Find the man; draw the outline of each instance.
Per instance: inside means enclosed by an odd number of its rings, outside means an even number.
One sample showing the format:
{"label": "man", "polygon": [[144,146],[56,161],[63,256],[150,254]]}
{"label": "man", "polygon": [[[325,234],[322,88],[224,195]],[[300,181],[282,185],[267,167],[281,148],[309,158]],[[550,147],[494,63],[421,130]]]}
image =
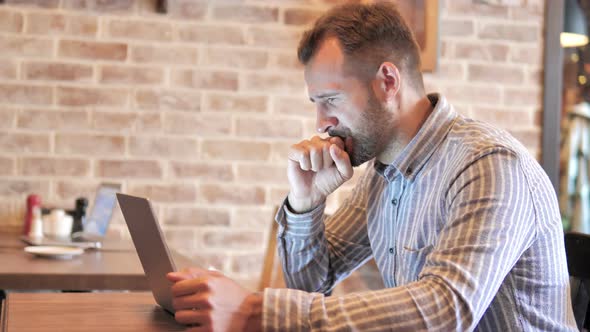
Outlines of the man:
{"label": "man", "polygon": [[[277,216],[280,255],[289,289],[267,289],[262,295],[250,294],[222,275],[195,269],[168,275],[173,282],[178,322],[200,325],[195,329],[284,331],[299,330],[415,331],[420,330],[449,331],[575,330],[569,295],[568,277],[559,212],[554,192],[544,172],[523,146],[505,132],[458,115],[442,95],[425,95],[420,68],[419,52],[412,34],[392,3],[354,4],[337,7],[321,17],[301,41],[298,54],[305,67],[305,77],[310,98],[316,104],[318,132],[330,134],[328,138],[314,137],[294,145],[289,152],[288,176],[291,190]],[[324,296],[341,280],[373,256],[387,288],[337,297]],[[353,167],[365,163],[369,164],[351,196],[333,216],[327,218],[323,215],[326,197],[353,176]]]}

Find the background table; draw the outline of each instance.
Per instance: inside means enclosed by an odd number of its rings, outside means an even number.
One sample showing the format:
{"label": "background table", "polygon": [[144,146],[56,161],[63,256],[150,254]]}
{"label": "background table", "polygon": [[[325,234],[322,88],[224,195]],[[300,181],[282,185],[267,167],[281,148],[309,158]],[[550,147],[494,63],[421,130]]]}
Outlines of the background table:
{"label": "background table", "polygon": [[2,332],[14,332],[61,331],[65,332],[82,331],[90,332],[97,331],[183,331],[186,327],[175,322],[173,317],[155,304],[151,293],[131,293],[9,293],[3,308],[2,320],[0,324]]}
{"label": "background table", "polygon": [[[25,244],[19,240],[17,234],[0,234],[0,289],[27,290],[149,290],[148,283],[138,257],[131,242],[117,241],[112,240],[106,242],[103,249],[97,250],[88,250],[83,254],[67,260],[59,260],[36,257],[23,251]],[[189,259],[173,251],[172,255],[178,269],[194,265]]]}

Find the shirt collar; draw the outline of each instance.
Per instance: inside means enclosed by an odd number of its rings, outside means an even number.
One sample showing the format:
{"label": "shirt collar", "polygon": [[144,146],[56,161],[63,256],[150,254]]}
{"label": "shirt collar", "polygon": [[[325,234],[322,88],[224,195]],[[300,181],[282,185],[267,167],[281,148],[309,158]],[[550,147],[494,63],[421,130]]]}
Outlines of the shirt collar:
{"label": "shirt collar", "polygon": [[451,128],[456,119],[457,115],[453,108],[447,101],[445,97],[439,94],[430,94],[427,96],[434,107],[433,110],[418,132],[391,164],[387,165],[375,160],[374,168],[378,173],[390,182],[400,174],[407,180],[413,180],[415,176],[423,167],[447,134]]}

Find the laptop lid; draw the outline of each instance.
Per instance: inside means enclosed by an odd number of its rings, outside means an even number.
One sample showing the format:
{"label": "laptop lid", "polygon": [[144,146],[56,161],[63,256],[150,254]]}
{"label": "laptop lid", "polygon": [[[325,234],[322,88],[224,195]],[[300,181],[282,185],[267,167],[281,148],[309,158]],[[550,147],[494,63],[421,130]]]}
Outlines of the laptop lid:
{"label": "laptop lid", "polygon": [[175,312],[172,306],[172,296],[171,289],[172,283],[166,277],[167,273],[176,271],[175,265],[164,238],[149,200],[141,197],[137,197],[120,193],[116,194],[123,215],[144,271],[156,302],[162,307],[171,313]]}
{"label": "laptop lid", "polygon": [[85,219],[83,225],[83,236],[100,237],[104,237],[106,234],[109,226],[116,202],[116,194],[121,188],[120,184],[103,183],[99,186],[90,212]]}

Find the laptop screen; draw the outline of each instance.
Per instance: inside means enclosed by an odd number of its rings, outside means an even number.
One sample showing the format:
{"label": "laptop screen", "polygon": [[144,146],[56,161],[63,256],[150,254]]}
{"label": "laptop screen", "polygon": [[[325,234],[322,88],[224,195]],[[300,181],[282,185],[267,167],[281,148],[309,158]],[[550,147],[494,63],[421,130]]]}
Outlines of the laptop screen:
{"label": "laptop screen", "polygon": [[104,236],[106,234],[116,202],[116,194],[120,189],[120,185],[114,184],[102,184],[98,189],[91,212],[85,219],[84,226],[84,233],[88,234]]}

